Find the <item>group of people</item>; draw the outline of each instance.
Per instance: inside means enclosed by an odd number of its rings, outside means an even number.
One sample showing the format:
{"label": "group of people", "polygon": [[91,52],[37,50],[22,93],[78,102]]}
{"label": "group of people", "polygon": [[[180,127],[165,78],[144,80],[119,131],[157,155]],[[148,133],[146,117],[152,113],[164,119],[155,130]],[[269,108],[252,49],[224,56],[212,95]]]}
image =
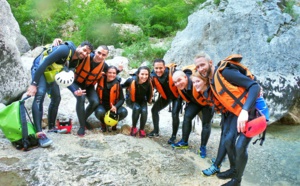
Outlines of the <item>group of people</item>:
{"label": "group of people", "polygon": [[[240,185],[248,157],[247,148],[251,139],[243,134],[246,122],[254,118],[255,106],[256,99],[260,93],[260,87],[256,80],[245,73],[241,73],[242,69],[232,63],[214,65],[208,54],[201,52],[196,56],[192,67],[181,70],[177,69],[175,63],[166,64],[162,58],[154,60],[152,73],[147,66],[142,66],[122,84],[117,74],[122,71],[122,67],[108,66],[105,61],[109,53],[108,46],[102,45],[94,50],[92,45],[88,42],[83,42],[77,47],[71,42],[63,42],[57,38],[46,57],[44,52],[35,59],[31,70],[32,76],[32,81],[27,91],[27,95],[35,97],[32,106],[33,119],[41,147],[48,147],[53,143],[42,130],[43,102],[46,94],[49,94],[51,100],[48,111],[48,122],[49,132],[55,129],[55,124],[58,108],[61,99],[59,85],[45,73],[55,69],[62,70],[61,66],[66,66],[74,71],[75,75],[74,81],[68,88],[76,98],[76,110],[80,126],[77,132],[78,136],[85,136],[85,129],[93,129],[87,121],[88,117],[94,112],[96,117],[100,120],[102,132],[108,129],[104,120],[107,111],[117,114],[119,122],[129,114],[123,104],[126,100],[126,106],[132,109],[132,124],[130,135],[150,138],[159,136],[159,112],[170,104],[172,109],[172,133],[167,143],[174,148],[189,148],[188,142],[192,127],[192,121],[197,114],[201,113],[202,126],[200,152],[202,158],[207,157],[206,148],[211,132],[211,121],[215,111],[222,114],[221,127],[221,134],[217,157],[209,168],[202,171],[203,175],[210,176],[216,174],[219,179],[232,179],[226,185],[230,186]],[[144,129],[148,114],[148,103],[152,103],[154,88],[159,94],[151,109],[153,125],[153,130],[147,134]],[[184,114],[182,126],[182,138],[176,142],[176,138],[180,122],[179,114],[184,104]],[[227,154],[230,164],[230,169],[224,172],[220,172],[221,163]],[[240,62],[243,56],[233,55],[226,58],[227,61]],[[85,108],[85,97],[89,103]],[[124,97],[123,89],[127,90]],[[117,130],[115,125],[111,130]],[[140,119],[140,126],[136,126]]]}

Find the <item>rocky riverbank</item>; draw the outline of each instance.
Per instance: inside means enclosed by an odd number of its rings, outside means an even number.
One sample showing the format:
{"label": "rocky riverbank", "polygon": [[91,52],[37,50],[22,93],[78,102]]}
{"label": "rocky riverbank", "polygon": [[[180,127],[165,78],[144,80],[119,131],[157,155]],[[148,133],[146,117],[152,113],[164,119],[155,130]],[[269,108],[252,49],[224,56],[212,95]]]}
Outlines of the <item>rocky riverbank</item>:
{"label": "rocky riverbank", "polygon": [[[47,134],[55,143],[49,148],[39,148],[26,152],[15,150],[0,131],[0,185],[54,185],[58,186],[75,185],[168,185],[220,185],[227,181],[219,180],[216,176],[210,177],[205,177],[200,174],[201,170],[209,167],[211,158],[216,156],[220,133],[220,128],[213,127],[208,147],[208,158],[202,159],[198,154],[200,139],[201,123],[195,123],[195,129],[190,138],[190,148],[186,150],[174,150],[166,143],[171,133],[171,115],[166,109],[160,112],[161,118],[160,126],[161,132],[161,137],[152,139],[146,138],[136,138],[122,134],[120,129],[122,125],[129,124],[128,121],[120,122],[117,132],[111,132],[103,133],[97,128],[92,131],[88,131],[85,137],[81,138],[76,135],[77,128],[76,124],[71,134]],[[300,153],[299,126],[270,126],[267,138],[263,146],[251,144],[249,148],[249,158],[242,185],[271,185],[300,185],[300,177],[298,173],[299,157]],[[221,169],[226,170],[229,166],[226,158]],[[151,118],[149,113],[148,131],[149,131]],[[181,129],[178,134],[180,139]]]}

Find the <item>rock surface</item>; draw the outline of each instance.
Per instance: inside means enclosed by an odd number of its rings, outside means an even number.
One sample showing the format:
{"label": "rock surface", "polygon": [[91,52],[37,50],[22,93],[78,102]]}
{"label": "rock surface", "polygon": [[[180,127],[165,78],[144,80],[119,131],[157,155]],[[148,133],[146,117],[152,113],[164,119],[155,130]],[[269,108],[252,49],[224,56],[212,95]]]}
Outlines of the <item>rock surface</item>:
{"label": "rock surface", "polygon": [[0,0],[0,26],[1,24],[0,33],[0,82],[1,86],[0,91],[0,98],[1,102],[5,104],[9,103],[19,97],[26,89],[29,83],[30,77],[28,73],[24,73],[25,71],[20,62],[21,62],[20,53],[24,53],[30,49],[29,45],[26,39],[21,35],[19,26],[11,12],[9,4],[5,0]]}
{"label": "rock surface", "polygon": [[[0,185],[28,185],[32,186],[53,185],[69,186],[78,185],[82,186],[89,185],[157,185],[200,186],[221,185],[227,180],[219,180],[216,176],[210,177],[201,176],[201,170],[210,167],[210,159],[216,156],[220,133],[220,128],[213,128],[207,148],[208,156],[204,159],[200,158],[197,152],[200,144],[201,123],[195,123],[195,128],[190,137],[188,150],[174,150],[166,143],[171,134],[171,115],[166,108],[160,112],[160,138],[136,138],[119,133],[121,126],[131,125],[130,120],[121,121],[118,126],[118,131],[102,133],[98,128],[88,132],[84,137],[78,137],[76,133],[78,128],[77,121],[74,121],[72,134],[63,134],[47,133],[48,137],[54,141],[53,145],[48,148],[39,148],[26,152],[16,150],[0,131]],[[299,134],[299,126],[284,127],[271,125],[278,128],[270,129],[265,142],[263,146],[249,144],[249,158],[243,179],[242,185],[253,186],[267,185],[266,186],[282,185],[297,186],[300,182],[297,164],[299,164],[300,142],[298,138]],[[221,170],[229,169],[228,159],[224,160]],[[146,130],[150,131],[152,127],[150,123],[151,115],[149,115]],[[181,139],[181,126],[176,139]],[[92,121],[94,126],[98,124],[97,121]],[[128,109],[130,115],[132,110]]]}
{"label": "rock surface", "polygon": [[[243,63],[256,75],[264,90],[264,95],[270,108],[271,122],[279,120],[287,124],[300,124],[299,110],[300,106],[299,102],[300,96],[299,90],[300,86],[300,58],[298,50],[300,47],[300,18],[296,21],[288,14],[282,11],[276,1],[231,0],[223,1],[217,7],[212,0],[204,3],[196,12],[189,16],[187,27],[182,31],[178,32],[172,43],[171,48],[164,57],[166,62],[176,62],[182,66],[193,63],[194,56],[200,51],[206,51],[212,58],[216,65],[222,59],[233,53],[238,53],[243,55]],[[294,11],[299,13],[299,1],[295,1]]]}

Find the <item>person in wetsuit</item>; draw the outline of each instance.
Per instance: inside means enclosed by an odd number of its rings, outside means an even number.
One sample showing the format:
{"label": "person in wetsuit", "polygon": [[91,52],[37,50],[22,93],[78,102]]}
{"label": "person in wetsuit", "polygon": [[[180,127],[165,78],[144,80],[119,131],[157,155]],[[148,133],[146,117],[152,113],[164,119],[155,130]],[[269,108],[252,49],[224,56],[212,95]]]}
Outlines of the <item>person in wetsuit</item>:
{"label": "person in wetsuit", "polygon": [[[116,113],[118,116],[118,121],[120,121],[126,117],[128,113],[126,108],[122,106],[124,102],[124,96],[122,88],[120,84],[120,80],[117,78],[117,74],[118,70],[115,66],[109,66],[106,73],[98,81],[96,90],[100,101],[99,102],[100,105],[96,108],[95,112],[95,116],[99,119],[104,126],[102,126],[102,131],[106,132],[106,128],[107,128],[105,124],[104,119],[106,112],[110,110],[110,112]],[[112,127],[112,131],[117,129],[117,125],[116,125]]]}
{"label": "person in wetsuit", "polygon": [[[201,76],[209,78],[211,88],[214,95],[218,100],[227,110],[227,112],[222,113],[222,118],[221,122],[222,128],[221,137],[219,145],[217,157],[212,166],[204,171],[205,172],[211,174],[217,173],[217,177],[221,179],[232,179],[223,185],[227,186],[237,186],[241,184],[242,177],[247,163],[248,157],[247,148],[252,138],[248,138],[243,134],[246,122],[254,117],[255,105],[256,100],[260,92],[260,88],[257,82],[240,72],[239,68],[237,66],[230,64],[226,66],[223,70],[218,72],[219,66],[214,66],[210,57],[205,53],[200,53],[195,58],[194,62],[197,67],[197,70]],[[233,110],[227,105],[222,96],[222,95],[212,90],[219,84],[215,78],[216,72],[220,76],[225,77],[223,78],[229,82],[224,84],[226,88],[233,84],[238,88],[242,88],[248,92],[244,103],[239,108],[238,106]],[[227,153],[230,164],[230,169],[224,172],[220,172],[219,166]]]}
{"label": "person in wetsuit", "polygon": [[32,108],[33,121],[37,132],[37,135],[39,139],[39,143],[41,147],[47,147],[52,144],[52,140],[49,139],[42,131],[43,103],[47,91],[50,96],[50,104],[48,110],[48,124],[50,131],[55,125],[58,109],[61,99],[59,86],[57,84],[54,80],[47,80],[43,72],[47,72],[48,67],[53,64],[64,65],[67,63],[72,63],[83,59],[90,53],[92,49],[92,45],[88,42],[83,42],[77,47],[71,42],[66,42],[62,44],[51,48],[51,52],[48,53],[47,57],[44,57],[44,51],[34,60],[33,65],[31,69],[32,80],[31,84],[28,88],[27,93],[28,96],[35,96],[33,101]]}
{"label": "person in wetsuit", "polygon": [[192,120],[201,110],[202,114],[202,128],[201,137],[200,156],[205,159],[206,155],[206,147],[211,131],[211,122],[214,112],[212,108],[204,101],[202,95],[195,91],[191,80],[189,76],[191,75],[192,71],[185,71],[187,72],[180,71],[176,71],[173,75],[173,80],[179,91],[181,98],[186,101],[186,104],[183,122],[182,131],[182,139],[178,142],[172,145],[173,148],[188,148],[188,142],[189,136],[191,132],[192,126]]}
{"label": "person in wetsuit", "polygon": [[[127,88],[126,101],[126,105],[132,109],[132,126],[130,134],[132,136],[137,136],[138,131],[139,133],[139,137],[141,138],[146,137],[146,133],[145,133],[144,129],[147,119],[148,111],[147,106],[147,102],[150,103],[152,102],[153,93],[153,89],[152,84],[150,80],[150,70],[149,68],[145,66],[140,66],[137,71],[132,77],[127,79],[122,86],[123,88]],[[140,118],[140,126],[139,131],[137,127],[138,118]]]}
{"label": "person in wetsuit", "polygon": [[172,75],[175,70],[175,66],[166,67],[164,59],[155,59],[153,65],[154,69],[151,74],[152,82],[154,87],[160,94],[157,100],[155,101],[151,110],[154,129],[146,136],[150,137],[155,137],[159,136],[159,112],[168,105],[172,102],[172,133],[171,137],[168,141],[168,144],[173,144],[176,139],[177,134],[179,125],[179,113],[181,108],[182,100],[179,96],[178,89],[174,84],[172,79]]}
{"label": "person in wetsuit", "polygon": [[[108,66],[105,62],[106,57],[107,58],[109,51],[108,47],[104,45],[101,45],[93,52],[89,55],[82,61],[78,64],[74,64],[70,67],[75,67],[75,79],[73,84],[68,87],[73,93],[80,93],[76,95],[77,102],[76,103],[76,110],[80,126],[77,132],[78,136],[85,136],[85,127],[92,129],[90,125],[86,120],[95,110],[99,104],[99,100],[98,95],[95,89],[96,84],[101,77],[103,72],[107,71]],[[85,98],[87,98],[89,102],[88,106],[85,109]]]}

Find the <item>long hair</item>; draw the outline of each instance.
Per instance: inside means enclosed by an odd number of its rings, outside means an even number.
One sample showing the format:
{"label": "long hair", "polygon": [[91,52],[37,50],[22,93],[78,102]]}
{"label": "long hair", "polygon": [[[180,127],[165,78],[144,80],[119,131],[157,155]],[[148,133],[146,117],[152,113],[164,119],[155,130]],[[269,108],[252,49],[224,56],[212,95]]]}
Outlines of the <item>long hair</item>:
{"label": "long hair", "polygon": [[139,81],[139,74],[141,71],[142,70],[147,70],[148,72],[148,78],[146,82],[149,83],[150,81],[150,69],[146,66],[142,66],[140,67],[139,67],[136,73],[137,77],[137,84]]}

